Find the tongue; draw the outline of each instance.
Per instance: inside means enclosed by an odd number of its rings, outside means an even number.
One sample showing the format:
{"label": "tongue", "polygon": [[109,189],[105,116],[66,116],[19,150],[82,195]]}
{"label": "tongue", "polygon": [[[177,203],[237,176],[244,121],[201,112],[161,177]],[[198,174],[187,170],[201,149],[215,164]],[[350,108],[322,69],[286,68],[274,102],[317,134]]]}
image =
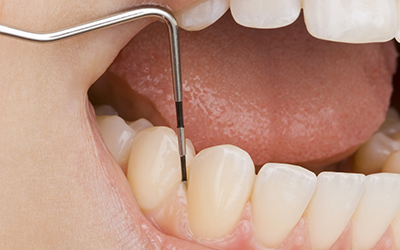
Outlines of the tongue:
{"label": "tongue", "polygon": [[[307,33],[302,19],[286,28],[271,30],[258,30],[241,27],[234,22],[230,14],[226,14],[222,19],[208,29],[198,32],[181,32],[181,42],[184,89],[184,108],[187,137],[191,139],[197,150],[219,144],[234,144],[249,152],[255,163],[276,162],[298,163],[315,167],[337,161],[349,155],[377,129],[384,119],[391,92],[391,79],[396,67],[396,53],[393,43],[358,45],[334,43],[314,39]],[[122,52],[108,71],[119,84],[115,84],[145,101],[130,102],[133,114],[142,108],[153,111],[149,118],[161,115],[163,119],[153,118],[157,124],[162,120],[171,127],[175,127],[175,120],[167,34],[163,24],[154,23],[138,34]]]}

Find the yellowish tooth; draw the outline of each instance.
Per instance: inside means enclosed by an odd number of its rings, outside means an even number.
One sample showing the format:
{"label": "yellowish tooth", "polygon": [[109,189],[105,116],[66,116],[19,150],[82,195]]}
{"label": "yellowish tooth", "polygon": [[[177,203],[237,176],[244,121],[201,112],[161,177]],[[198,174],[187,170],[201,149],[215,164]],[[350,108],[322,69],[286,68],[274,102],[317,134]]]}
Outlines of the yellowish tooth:
{"label": "yellowish tooth", "polygon": [[[398,141],[400,142],[400,132],[396,132],[398,133],[395,133],[389,136],[393,139],[393,140]],[[400,123],[398,124],[396,125],[400,125]]]}
{"label": "yellowish tooth", "polygon": [[399,211],[400,207],[400,175],[397,174],[381,173],[367,176],[365,189],[358,206],[352,218],[353,225],[353,235],[352,250],[369,250],[373,248],[381,238]]}
{"label": "yellowish tooth", "polygon": [[355,156],[354,165],[354,171],[366,174],[375,173],[381,171],[387,158],[392,152],[400,150],[400,142],[394,140],[387,136],[381,132],[378,132],[371,136],[371,138],[367,142],[363,144],[357,152]]}
{"label": "yellowish tooth", "polygon": [[227,236],[238,222],[241,216],[245,206],[250,197],[255,175],[255,170],[254,165],[249,155],[244,151],[237,147],[229,145],[223,145],[205,149],[198,153],[191,163],[188,184],[187,200],[188,204],[188,218],[190,230],[196,238],[211,239],[219,239]]}
{"label": "yellowish tooth", "polygon": [[396,109],[395,109],[392,107],[390,107],[387,112],[386,117],[384,123],[380,126],[379,131],[385,134],[386,135],[391,137],[396,134],[400,132],[400,119],[399,114]]}
{"label": "yellowish tooth", "polygon": [[[149,211],[157,207],[166,197],[170,191],[181,183],[181,174],[179,150],[176,133],[171,129],[166,127],[153,127],[141,131],[136,137],[132,145],[129,163],[128,164],[127,177],[131,187],[140,207],[144,211]],[[193,149],[187,147],[187,164],[189,164],[193,158]]]}
{"label": "yellowish tooth", "polygon": [[305,210],[314,192],[317,178],[315,174],[301,167],[287,164],[268,163],[262,167],[257,176],[255,181],[251,198],[252,206],[253,223],[255,228],[255,232],[258,242],[264,246],[270,248],[274,248],[280,245],[288,236],[299,221]]}
{"label": "yellowish tooth", "polygon": [[385,162],[383,167],[382,172],[395,173],[396,173],[400,174],[400,151],[396,151],[391,154],[390,155]]}
{"label": "yellowish tooth", "polygon": [[143,130],[149,128],[154,127],[152,123],[146,119],[142,118],[139,119],[135,121],[127,123],[136,133],[138,133]]}
{"label": "yellowish tooth", "polygon": [[126,124],[124,120],[118,116],[99,116],[95,119],[97,119],[98,125],[104,141],[108,148],[119,165],[123,165],[127,163],[131,146],[133,140],[136,135],[136,132]]}
{"label": "yellowish tooth", "polygon": [[397,215],[391,224],[393,232],[394,239],[397,249],[400,249],[400,210]]}
{"label": "yellowish tooth", "polygon": [[306,213],[308,221],[311,246],[313,250],[326,250],[330,249],[340,236],[346,227],[356,209],[364,189],[365,183],[365,176],[361,174],[353,174],[330,172],[323,172],[318,175],[317,182],[317,186]]}

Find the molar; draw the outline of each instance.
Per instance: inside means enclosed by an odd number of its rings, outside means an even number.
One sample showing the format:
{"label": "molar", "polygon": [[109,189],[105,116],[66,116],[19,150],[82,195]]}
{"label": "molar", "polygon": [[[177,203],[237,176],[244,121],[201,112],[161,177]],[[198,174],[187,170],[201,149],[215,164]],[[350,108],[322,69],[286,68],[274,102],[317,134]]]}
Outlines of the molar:
{"label": "molar", "polygon": [[301,6],[301,0],[231,0],[230,3],[231,12],[233,17],[238,24],[248,27],[255,28],[277,28],[281,27],[286,26],[292,23],[297,19],[300,14]]}
{"label": "molar", "polygon": [[400,151],[396,151],[392,153],[391,153],[387,159],[386,160],[382,169],[382,172],[395,173],[396,173],[400,174]]}
{"label": "molar", "polygon": [[317,178],[315,174],[303,168],[297,166],[286,164],[268,163],[262,167],[257,176],[255,181],[251,198],[253,219],[256,237],[260,243],[266,247],[271,248],[279,246],[288,236],[299,221],[305,210],[314,192]]}
{"label": "molar", "polygon": [[384,42],[393,39],[396,33],[397,24],[396,1],[392,0],[381,1],[379,0],[352,0],[342,1],[320,0],[303,0],[304,15],[307,28],[310,34],[317,38],[332,41],[354,43],[361,43]]}
{"label": "molar", "polygon": [[394,140],[381,132],[377,132],[365,143],[361,146],[355,155],[354,164],[354,170],[357,172],[361,172],[367,174],[380,172],[382,169],[387,158],[392,152],[400,150],[400,142]]}
{"label": "molar", "polygon": [[316,189],[308,208],[306,215],[308,221],[311,245],[312,249],[321,250],[327,250],[331,248],[338,239],[346,227],[356,209],[363,192],[365,185],[365,176],[361,174],[353,174],[330,172],[324,172],[318,175]]}
{"label": "molar", "polygon": [[224,237],[230,233],[238,222],[241,216],[245,206],[250,197],[255,175],[255,170],[254,165],[248,153],[237,147],[229,145],[223,145],[205,149],[197,154],[190,166],[187,197],[189,227],[191,231],[196,238],[209,239],[219,239]]}
{"label": "molar", "polygon": [[400,175],[397,174],[381,173],[367,176],[365,189],[358,206],[352,218],[353,226],[353,236],[352,249],[357,250],[368,250],[373,248],[380,239],[394,219],[400,208]]}
{"label": "molar", "polygon": [[392,136],[398,134],[396,133],[400,132],[400,119],[399,114],[395,108],[391,107],[390,107],[387,112],[385,120],[380,127],[379,130],[381,132],[388,136],[392,137]]}
{"label": "molar", "polygon": [[176,18],[180,27],[187,30],[191,30],[191,31],[204,29],[212,24],[218,20],[229,8],[229,0],[200,0],[189,6],[175,13]]}

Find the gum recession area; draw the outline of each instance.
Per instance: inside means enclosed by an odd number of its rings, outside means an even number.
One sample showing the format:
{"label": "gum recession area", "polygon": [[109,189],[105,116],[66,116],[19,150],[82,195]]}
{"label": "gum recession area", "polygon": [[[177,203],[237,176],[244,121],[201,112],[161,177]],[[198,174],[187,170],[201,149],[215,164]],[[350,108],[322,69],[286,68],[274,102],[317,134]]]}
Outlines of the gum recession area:
{"label": "gum recession area", "polygon": [[[312,38],[305,29],[302,17],[294,24],[284,28],[273,30],[259,30],[244,28],[235,23],[229,13],[214,25],[201,32],[181,32],[182,64],[183,69],[186,133],[193,142],[197,151],[214,145],[225,144],[237,145],[250,153],[257,166],[267,162],[278,162],[297,163],[317,171],[319,167],[336,161],[349,155],[376,130],[384,119],[390,98],[392,76],[395,71],[397,55],[393,43],[358,45],[325,42]],[[117,107],[130,107],[123,116],[130,119],[145,117],[157,125],[167,125],[174,128],[175,117],[171,84],[167,37],[163,24],[154,23],[138,34],[120,54],[107,73],[112,78],[108,91],[95,90],[96,94]],[[140,96],[141,101],[126,103],[133,95]],[[106,93],[118,93],[118,101]],[[134,114],[139,108],[147,110],[141,114]]]}

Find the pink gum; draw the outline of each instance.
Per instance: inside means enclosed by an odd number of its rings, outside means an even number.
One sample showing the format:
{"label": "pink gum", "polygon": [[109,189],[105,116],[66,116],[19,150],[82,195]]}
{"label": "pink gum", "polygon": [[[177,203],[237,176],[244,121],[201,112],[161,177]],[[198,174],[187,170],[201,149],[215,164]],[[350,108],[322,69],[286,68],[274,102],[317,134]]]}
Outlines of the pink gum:
{"label": "pink gum", "polygon": [[[251,205],[250,201],[246,204],[241,217],[232,232],[222,239],[213,240],[205,239],[198,239],[194,237],[189,228],[187,211],[186,194],[186,189],[181,183],[161,205],[151,211],[145,212],[146,216],[158,230],[168,235],[176,237],[183,240],[188,241],[211,248],[237,250],[241,249],[256,250],[264,250],[269,248],[264,247],[258,243],[254,233],[254,229],[252,221]],[[309,239],[307,218],[303,216],[289,235],[282,244],[275,249],[284,250],[288,249],[295,250],[306,250],[311,249],[311,244]],[[352,222],[349,223],[337,241],[331,248],[331,250],[351,250],[352,232]],[[372,250],[397,250],[394,241],[394,237],[390,226],[380,240]]]}

